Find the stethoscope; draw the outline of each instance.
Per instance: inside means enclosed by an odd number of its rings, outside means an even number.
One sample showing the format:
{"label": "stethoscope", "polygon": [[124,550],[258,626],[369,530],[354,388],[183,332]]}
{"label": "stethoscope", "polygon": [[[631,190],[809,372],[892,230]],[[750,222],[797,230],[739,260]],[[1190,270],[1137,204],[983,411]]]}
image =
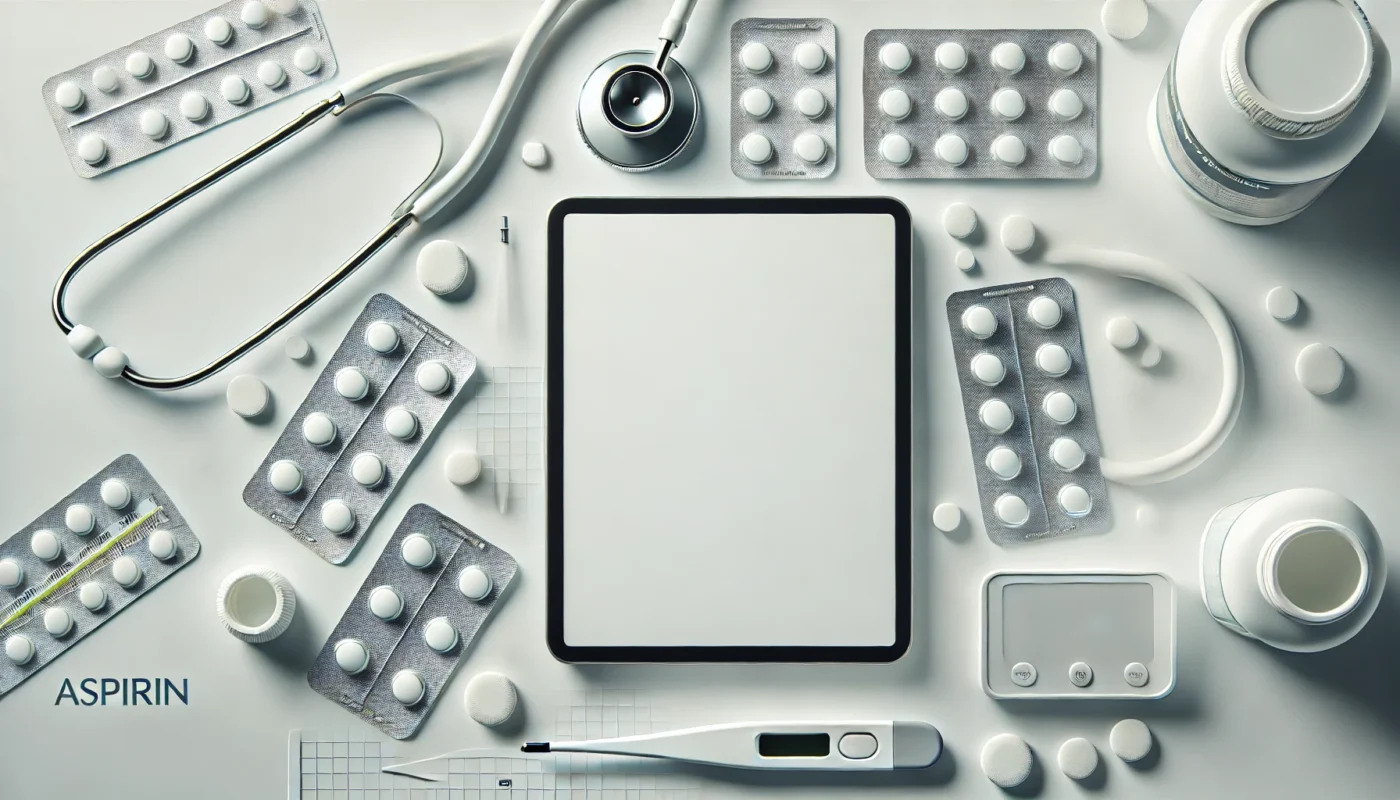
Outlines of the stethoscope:
{"label": "stethoscope", "polygon": [[[337,286],[406,229],[433,216],[470,185],[485,164],[528,73],[552,30],[576,0],[545,0],[516,46],[475,136],[459,160],[435,181],[431,175],[392,212],[389,223],[300,299],[231,349],[199,369],[179,377],[154,377],[134,369],[120,350],[105,345],[95,331],[72,321],[65,308],[66,292],[79,271],[105,250],[327,116],[336,116],[372,98],[388,98],[413,104],[401,96],[381,91],[389,86],[416,77],[465,67],[484,60],[502,48],[497,42],[458,51],[424,56],[385,65],[355,78],[281,128],[90,245],[62,272],[52,296],[52,313],[57,324],[81,357],[94,358],[115,376],[147,389],[172,390],[188,387],[209,378],[268,339]],[[697,0],[676,0],[660,31],[661,46],[655,51],[628,51],[611,57],[596,68],[581,88],[577,122],[585,143],[601,159],[623,170],[642,171],[669,163],[691,140],[699,119],[699,101],[692,81],[681,65],[669,56],[681,40]]]}

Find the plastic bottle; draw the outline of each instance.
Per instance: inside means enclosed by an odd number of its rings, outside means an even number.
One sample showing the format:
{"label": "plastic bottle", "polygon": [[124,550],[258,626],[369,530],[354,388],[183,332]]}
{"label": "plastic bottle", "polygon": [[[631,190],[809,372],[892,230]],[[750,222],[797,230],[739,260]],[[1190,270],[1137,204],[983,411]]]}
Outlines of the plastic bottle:
{"label": "plastic bottle", "polygon": [[1238,502],[1217,512],[1207,525],[1201,544],[1201,586],[1206,607],[1216,620],[1230,629],[1280,649],[1298,652],[1315,652],[1336,646],[1351,638],[1367,623],[1378,605],[1387,576],[1382,544],[1371,522],[1360,508],[1343,496],[1323,489],[1294,489]]}
{"label": "plastic bottle", "polygon": [[1202,0],[1187,24],[1149,115],[1149,134],[1157,160],[1181,181],[1190,196],[1216,217],[1241,224],[1266,225],[1290,219],[1312,203],[1368,143],[1383,117],[1391,78],[1388,52],[1355,0]]}

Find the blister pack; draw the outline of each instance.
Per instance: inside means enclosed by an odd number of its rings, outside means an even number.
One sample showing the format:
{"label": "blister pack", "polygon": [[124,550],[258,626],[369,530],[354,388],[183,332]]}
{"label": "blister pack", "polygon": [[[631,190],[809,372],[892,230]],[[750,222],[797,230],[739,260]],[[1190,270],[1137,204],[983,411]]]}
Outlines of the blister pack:
{"label": "blister pack", "polygon": [[830,176],[836,167],[837,119],[836,29],[828,19],[779,19],[747,18],[736,21],[731,28],[731,167],[737,177],[755,179],[815,179]]}
{"label": "blister pack", "polygon": [[338,65],[317,4],[311,0],[234,0],[47,79],[43,85],[44,99],[74,169],[81,177],[92,177],[147,156],[333,77]]}
{"label": "blister pack", "polygon": [[1002,545],[1076,532],[1100,532],[1112,525],[1107,490],[1099,465],[1100,447],[1074,295],[1069,283],[1060,277],[958,292],[948,297],[947,312],[985,526],[990,538]]}
{"label": "blister pack", "polygon": [[408,511],[310,669],[307,679],[312,688],[396,740],[412,736],[432,709],[475,636],[493,612],[516,573],[517,563],[511,556],[425,504],[417,504]]}
{"label": "blister pack", "polygon": [[119,457],[0,545],[0,650],[0,697],[24,681],[197,556],[201,544],[169,497],[136,457],[129,454]]}
{"label": "blister pack", "polygon": [[951,179],[1082,179],[1096,173],[1098,150],[1097,126],[1099,63],[1096,37],[1088,30],[966,30],[887,29],[870,31],[865,38],[863,73],[864,158],[868,174],[878,179],[936,178]]}
{"label": "blister pack", "polygon": [[476,356],[386,294],[372,297],[243,491],[244,502],[327,560],[338,565],[349,557],[417,456],[429,436],[476,369]]}

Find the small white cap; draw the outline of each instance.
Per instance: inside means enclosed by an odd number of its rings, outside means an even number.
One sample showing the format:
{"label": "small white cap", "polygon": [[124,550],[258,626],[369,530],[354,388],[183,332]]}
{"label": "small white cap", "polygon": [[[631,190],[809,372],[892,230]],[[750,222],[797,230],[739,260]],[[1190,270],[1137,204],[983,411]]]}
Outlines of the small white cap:
{"label": "small white cap", "polygon": [[90,581],[82,585],[79,591],[79,599],[83,606],[90,611],[96,612],[104,608],[107,602],[107,592],[100,583]]}
{"label": "small white cap", "polygon": [[1062,318],[1062,310],[1057,301],[1050,297],[1042,295],[1031,300],[1027,307],[1027,316],[1036,326],[1047,330],[1055,328],[1060,322]]}
{"label": "small white cap", "polygon": [[452,376],[446,364],[441,361],[434,360],[426,362],[419,366],[415,374],[418,386],[424,391],[433,395],[438,395],[447,391],[452,384]]}
{"label": "small white cap", "polygon": [[954,238],[965,239],[977,230],[978,220],[975,210],[965,202],[954,202],[945,208],[942,218],[943,225],[947,233]]}
{"label": "small white cap", "polygon": [[912,100],[904,90],[896,88],[883,91],[879,99],[879,106],[883,114],[892,119],[901,120],[909,116],[912,110]]}
{"label": "small white cap", "polygon": [[226,401],[231,411],[242,418],[251,418],[259,416],[267,410],[270,398],[270,393],[265,383],[255,376],[245,374],[236,376],[229,382],[226,391]]}
{"label": "small white cap", "polygon": [[1062,134],[1052,138],[1048,145],[1048,152],[1054,160],[1064,166],[1076,166],[1083,160],[1083,148],[1080,142],[1073,136],[1066,134]]}
{"label": "small white cap", "polygon": [[334,421],[327,415],[321,412],[312,412],[303,419],[302,426],[303,436],[308,443],[320,447],[331,444],[337,436],[337,427]]}
{"label": "small white cap", "polygon": [[287,357],[295,361],[301,361],[307,359],[311,353],[311,348],[306,339],[298,335],[290,335],[284,341],[284,349]]}
{"label": "small white cap", "polygon": [[1005,377],[1006,373],[1005,367],[998,357],[989,353],[979,353],[972,358],[970,366],[973,377],[980,383],[987,386],[995,386],[1000,384]]}
{"label": "small white cap", "polygon": [[932,515],[932,522],[935,528],[946,533],[956,530],[962,524],[962,512],[957,505],[950,503],[940,503],[934,509]]}
{"label": "small white cap", "polygon": [[1036,238],[1035,228],[1030,219],[1022,215],[1017,214],[1009,216],[1004,220],[1000,229],[1000,241],[1006,249],[1014,254],[1021,254],[1027,252],[1034,246]]}
{"label": "small white cap", "polygon": [[882,158],[889,163],[897,165],[907,164],[912,156],[912,145],[906,137],[900,134],[889,134],[882,137],[879,147]]}
{"label": "small white cap", "polygon": [[1083,112],[1084,106],[1082,99],[1073,90],[1061,88],[1055,91],[1050,97],[1048,104],[1048,108],[1053,115],[1061,120],[1067,121],[1075,119]]}
{"label": "small white cap", "polygon": [[756,87],[751,87],[743,92],[740,99],[740,105],[748,116],[757,119],[764,119],[772,112],[774,105],[773,97],[766,90]]}
{"label": "small white cap", "polygon": [[287,82],[287,75],[285,69],[278,63],[270,60],[261,62],[256,70],[258,78],[267,88],[275,89],[279,88]]}
{"label": "small white cap", "polygon": [[490,577],[480,566],[471,565],[462,570],[459,574],[457,583],[460,592],[469,599],[475,601],[485,600],[490,595],[493,585]]}
{"label": "small white cap", "polygon": [[422,285],[434,294],[441,296],[448,295],[458,290],[467,280],[470,269],[468,256],[456,243],[440,239],[428,243],[419,252],[416,262],[417,277]]}
{"label": "small white cap", "polygon": [[388,321],[378,320],[367,326],[365,333],[365,342],[371,349],[380,354],[390,354],[398,348],[400,340],[397,330]]}
{"label": "small white cap", "polygon": [[1077,441],[1063,436],[1054,440],[1049,450],[1050,459],[1061,469],[1067,471],[1074,471],[1084,464],[1086,457],[1084,449]]}
{"label": "small white cap", "polygon": [[799,90],[794,97],[794,104],[799,112],[810,119],[818,118],[826,111],[827,105],[825,96],[817,89],[810,87],[806,87]]}
{"label": "small white cap", "polygon": [[1017,120],[1024,114],[1026,106],[1024,97],[1017,89],[1004,88],[996,91],[991,98],[991,109],[996,116],[1004,120]]}
{"label": "small white cap", "polygon": [[1284,322],[1293,320],[1297,316],[1301,305],[1299,296],[1291,289],[1281,286],[1275,286],[1267,293],[1265,301],[1266,310],[1274,319]]}
{"label": "small white cap", "polygon": [[382,459],[374,453],[366,452],[355,456],[351,465],[351,475],[357,483],[368,488],[378,487],[384,480],[386,472]]}
{"label": "small white cap", "polygon": [[426,691],[426,684],[421,674],[414,670],[404,669],[397,672],[392,679],[392,692],[396,700],[406,706],[412,706],[421,701]]}
{"label": "small white cap", "polygon": [[979,409],[979,420],[988,431],[998,435],[1006,432],[1014,425],[1014,415],[1009,405],[1001,399],[993,398],[984,402]]}
{"label": "small white cap", "polygon": [[245,80],[241,76],[231,75],[223,78],[220,84],[220,92],[227,101],[235,105],[241,105],[251,100],[251,89]]}
{"label": "small white cap", "polygon": [[522,144],[521,155],[522,162],[529,167],[537,169],[545,167],[548,163],[548,153],[547,149],[543,143],[531,141]]}
{"label": "small white cap", "polygon": [[324,527],[329,531],[336,534],[347,534],[353,529],[356,518],[352,509],[342,499],[330,499],[321,506],[321,520]]}
{"label": "small white cap", "polygon": [[740,60],[746,70],[756,74],[765,72],[772,66],[773,60],[771,52],[764,44],[757,42],[749,42],[744,45],[740,52]]}
{"label": "small white cap", "polygon": [[957,134],[944,134],[938,138],[935,144],[935,152],[939,159],[952,166],[960,166],[966,162],[969,150],[965,140]]}
{"label": "small white cap", "polygon": [[362,672],[369,666],[369,653],[365,643],[357,639],[344,639],[337,642],[333,649],[334,654],[337,665],[346,673],[350,675],[356,675]]}
{"label": "small white cap", "polygon": [[293,64],[297,69],[306,74],[313,74],[319,71],[322,65],[322,60],[319,54],[310,47],[304,46],[297,49],[293,56]]}
{"label": "small white cap", "polygon": [[351,366],[340,369],[336,374],[334,381],[335,388],[338,394],[344,398],[353,401],[360,401],[368,394],[369,384],[368,380],[364,374],[359,368]]}
{"label": "small white cap", "polygon": [[1066,76],[1073,75],[1081,68],[1083,61],[1083,56],[1081,52],[1074,44],[1067,42],[1058,42],[1049,49],[1047,56],[1050,66],[1057,72]]}
{"label": "small white cap", "polygon": [[1071,396],[1060,390],[1047,394],[1042,404],[1043,411],[1053,422],[1063,425],[1073,421],[1077,413],[1077,405]]}
{"label": "small white cap", "polygon": [[964,92],[956,87],[948,87],[939,91],[935,97],[935,106],[939,113],[950,120],[959,120],[965,116],[969,108],[969,102]]}
{"label": "small white cap", "polygon": [[1008,733],[1001,733],[988,740],[981,751],[980,760],[981,767],[988,779],[1001,788],[1006,789],[1018,787],[1030,777],[1033,765],[1033,755],[1025,741],[1018,736]]}
{"label": "small white cap", "polygon": [[1001,134],[994,139],[991,146],[992,155],[997,162],[1007,166],[1018,166],[1024,162],[1027,155],[1027,149],[1024,141],[1014,134]]}
{"label": "small white cap", "polygon": [[102,500],[108,507],[119,510],[126,507],[131,501],[131,491],[125,482],[117,478],[110,478],[103,481],[100,486],[99,493]]}
{"label": "small white cap", "polygon": [[985,459],[986,467],[998,478],[1004,481],[1015,479],[1020,473],[1023,466],[1019,457],[1010,447],[998,446],[989,451]]}
{"label": "small white cap", "polygon": [[404,608],[404,602],[402,597],[396,589],[387,585],[381,585],[371,591],[368,598],[368,602],[371,613],[380,620],[391,621],[397,619],[401,614]]}
{"label": "small white cap", "polygon": [[178,552],[178,547],[172,532],[162,528],[154,531],[148,536],[148,548],[151,554],[160,561],[168,561],[174,558]]}
{"label": "small white cap", "polygon": [[401,557],[406,564],[417,569],[425,569],[433,564],[436,560],[437,555],[435,546],[430,538],[420,533],[415,532],[407,535],[401,543]]}
{"label": "small white cap", "polygon": [[1115,348],[1121,350],[1126,350],[1136,346],[1140,340],[1140,330],[1134,321],[1126,317],[1118,316],[1110,319],[1106,324],[1105,331],[1108,342]]}
{"label": "small white cap", "polygon": [[429,648],[439,653],[445,653],[451,650],[456,646],[459,639],[458,633],[454,625],[445,617],[435,617],[426,624],[423,635],[425,642]]}
{"label": "small white cap", "polygon": [[1078,518],[1087,515],[1092,509],[1092,498],[1084,488],[1076,484],[1070,484],[1061,488],[1057,495],[1057,501],[1064,512],[1071,517]]}
{"label": "small white cap", "polygon": [[112,564],[111,573],[116,583],[124,588],[132,588],[142,579],[142,571],[138,563],[132,557],[123,555],[117,558]]}
{"label": "small white cap", "polygon": [[103,65],[95,69],[92,75],[92,82],[99,90],[105,93],[113,93],[120,87],[120,79],[116,70],[109,66]]}
{"label": "small white cap", "polygon": [[60,607],[49,607],[43,615],[43,622],[45,629],[52,637],[59,638],[66,636],[73,629],[73,618],[67,610]]}
{"label": "small white cap", "polygon": [[825,159],[827,152],[827,145],[824,139],[818,134],[808,132],[798,135],[794,141],[794,153],[802,160],[811,164],[817,164]]}
{"label": "small white cap", "polygon": [[879,60],[884,67],[892,72],[901,73],[908,69],[912,62],[912,56],[907,46],[899,42],[890,42],[881,47],[878,54]]}
{"label": "small white cap", "polygon": [[72,532],[78,535],[86,535],[92,532],[95,525],[95,516],[88,506],[80,503],[76,503],[67,507],[65,514],[65,525]]}
{"label": "small white cap", "polygon": [[1057,756],[1058,765],[1064,774],[1071,779],[1079,781],[1089,778],[1098,767],[1099,757],[1096,748],[1086,739],[1079,737],[1074,737],[1064,742],[1059,749]]}
{"label": "small white cap", "polygon": [[193,41],[183,33],[175,32],[166,39],[164,46],[164,54],[173,61],[182,64],[190,60],[195,50]]}
{"label": "small white cap", "polygon": [[1029,521],[1029,507],[1023,499],[1013,494],[1003,494],[994,502],[994,510],[999,520],[1004,524],[1010,527],[1019,527]]}
{"label": "small white cap", "polygon": [[130,54],[125,61],[125,67],[129,74],[139,79],[143,79],[149,77],[155,69],[154,61],[147,53],[138,51]]}
{"label": "small white cap", "polygon": [[208,18],[203,28],[205,36],[212,42],[220,46],[225,45],[232,40],[234,33],[232,25],[224,18],[220,16]]}
{"label": "small white cap", "polygon": [[506,676],[493,672],[482,672],[472,678],[465,691],[464,697],[469,717],[481,724],[490,727],[498,726],[508,721],[514,714],[518,705],[518,693],[514,684]]}
{"label": "small white cap", "polygon": [[482,465],[480,459],[476,453],[471,451],[460,450],[449,454],[444,463],[444,476],[451,483],[458,486],[466,486],[476,481],[481,473]]}
{"label": "small white cap", "polygon": [[13,589],[21,585],[24,579],[24,570],[22,565],[13,558],[0,559],[0,588]]}
{"label": "small white cap", "polygon": [[169,129],[169,122],[165,114],[155,109],[147,109],[141,113],[138,124],[142,133],[148,137],[157,140],[164,137]]}
{"label": "small white cap", "polygon": [[961,44],[954,42],[946,42],[939,45],[935,51],[935,60],[939,67],[947,71],[956,73],[965,68],[968,60],[966,50]]}
{"label": "small white cap", "polygon": [[301,468],[295,461],[284,459],[274,462],[269,468],[268,477],[270,485],[277,491],[283,494],[290,495],[295,493],[301,488],[303,481],[303,474]]}
{"label": "small white cap", "polygon": [[771,142],[764,134],[754,133],[749,133],[740,142],[740,151],[744,158],[751,163],[757,165],[767,163],[773,156],[773,147]]}
{"label": "small white cap", "polygon": [[963,247],[955,252],[953,260],[954,265],[960,270],[964,272],[969,272],[975,268],[977,264],[975,254],[968,248]]}
{"label": "small white cap", "polygon": [[107,149],[105,139],[97,134],[86,134],[79,140],[76,150],[79,157],[86,163],[90,165],[95,165],[103,161],[107,155]]}
{"label": "small white cap", "polygon": [[1340,355],[1335,349],[1320,343],[1312,343],[1303,348],[1297,357],[1295,364],[1295,374],[1299,383],[1310,392],[1320,396],[1329,394],[1339,389],[1345,375],[1345,363]]}
{"label": "small white cap", "polygon": [[191,91],[183,94],[179,102],[180,113],[189,120],[198,122],[206,118],[210,111],[210,105],[207,99],[198,92]]}
{"label": "small white cap", "polygon": [[20,634],[11,634],[5,641],[5,653],[8,659],[13,663],[21,666],[27,664],[35,656],[35,647],[27,636]]}
{"label": "small white cap", "polygon": [[1151,732],[1146,724],[1136,719],[1125,719],[1114,725],[1110,732],[1110,748],[1119,758],[1126,762],[1134,762],[1143,759],[1151,752],[1153,740]]}
{"label": "small white cap", "polygon": [[85,97],[83,90],[76,84],[70,81],[63,81],[55,89],[54,99],[57,104],[68,111],[75,111],[84,105]]}
{"label": "small white cap", "polygon": [[297,605],[295,593],[289,581],[277,572],[262,566],[246,566],[231,573],[224,578],[216,592],[215,605],[216,612],[225,629],[236,638],[249,643],[258,644],[273,640],[284,633],[291,625]]}
{"label": "small white cap", "polygon": [[264,27],[270,19],[270,12],[266,5],[260,0],[251,0],[241,8],[240,17],[247,26],[253,29],[258,29]]}
{"label": "small white cap", "polygon": [[827,59],[825,51],[817,42],[807,41],[799,44],[794,50],[794,60],[798,67],[809,72],[817,72],[825,66]]}
{"label": "small white cap", "polygon": [[402,441],[409,440],[417,433],[418,423],[416,416],[410,411],[402,406],[395,406],[386,413],[384,423],[385,429],[391,436]]}
{"label": "small white cap", "polygon": [[1035,353],[1035,361],[1038,368],[1046,374],[1055,377],[1066,375],[1072,366],[1071,358],[1063,346],[1053,343],[1039,345]]}
{"label": "small white cap", "polygon": [[93,329],[85,325],[78,324],[67,335],[68,344],[75,354],[84,359],[92,359],[105,345],[101,336]]}
{"label": "small white cap", "polygon": [[53,531],[46,529],[41,529],[32,534],[30,541],[31,552],[39,559],[46,562],[53,561],[59,558],[62,554],[61,542]]}
{"label": "small white cap", "polygon": [[961,318],[961,324],[964,330],[978,339],[987,339],[994,335],[998,328],[997,319],[993,312],[985,306],[980,304],[971,306],[964,311]]}
{"label": "small white cap", "polygon": [[1018,73],[1025,67],[1026,58],[1023,49],[1017,44],[1010,42],[1004,42],[995,46],[991,53],[991,62],[998,70],[1010,74]]}

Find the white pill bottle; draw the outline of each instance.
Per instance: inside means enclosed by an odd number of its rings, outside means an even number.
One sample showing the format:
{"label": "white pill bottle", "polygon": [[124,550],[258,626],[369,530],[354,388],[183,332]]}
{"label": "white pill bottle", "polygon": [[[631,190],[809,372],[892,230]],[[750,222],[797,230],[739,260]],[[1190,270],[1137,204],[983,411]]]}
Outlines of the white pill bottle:
{"label": "white pill bottle", "polygon": [[1390,80],[1389,53],[1355,0],[1203,0],[1191,16],[1149,114],[1149,135],[1156,158],[1208,212],[1227,221],[1249,225],[1269,225],[1292,218],[1311,204],[1366,145],[1378,127],[1385,110]]}
{"label": "white pill bottle", "polygon": [[1387,576],[1382,544],[1370,521],[1360,508],[1343,496],[1324,489],[1294,489],[1238,502],[1217,512],[1206,527],[1201,546],[1201,583],[1205,605],[1213,617],[1225,627],[1280,649],[1296,652],[1313,652],[1328,649],[1347,641],[1367,623],[1378,605]]}

